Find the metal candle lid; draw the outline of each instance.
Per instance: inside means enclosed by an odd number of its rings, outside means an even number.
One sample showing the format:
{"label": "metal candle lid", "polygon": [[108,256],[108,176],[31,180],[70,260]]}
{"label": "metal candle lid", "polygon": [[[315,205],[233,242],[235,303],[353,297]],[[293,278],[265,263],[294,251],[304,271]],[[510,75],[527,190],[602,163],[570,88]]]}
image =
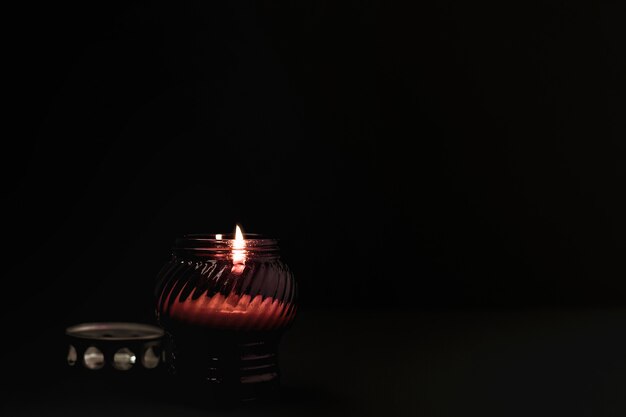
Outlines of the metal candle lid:
{"label": "metal candle lid", "polygon": [[92,371],[102,370],[129,371],[150,370],[158,367],[161,362],[163,330],[155,326],[138,323],[116,322],[106,323],[85,323],[67,327],[66,332],[69,342],[67,360],[68,365]]}

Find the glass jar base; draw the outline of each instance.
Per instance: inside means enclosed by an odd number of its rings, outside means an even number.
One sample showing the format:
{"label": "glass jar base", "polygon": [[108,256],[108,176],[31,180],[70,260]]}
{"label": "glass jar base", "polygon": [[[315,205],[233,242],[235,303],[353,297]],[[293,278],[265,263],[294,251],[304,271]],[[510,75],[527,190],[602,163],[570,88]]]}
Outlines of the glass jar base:
{"label": "glass jar base", "polygon": [[277,338],[259,338],[252,335],[244,336],[221,331],[193,332],[187,333],[178,331],[175,338],[169,336],[166,345],[166,362],[171,373],[188,388],[192,385],[196,389],[207,390],[215,401],[231,400],[246,401],[270,398],[276,394],[280,380],[277,353]]}

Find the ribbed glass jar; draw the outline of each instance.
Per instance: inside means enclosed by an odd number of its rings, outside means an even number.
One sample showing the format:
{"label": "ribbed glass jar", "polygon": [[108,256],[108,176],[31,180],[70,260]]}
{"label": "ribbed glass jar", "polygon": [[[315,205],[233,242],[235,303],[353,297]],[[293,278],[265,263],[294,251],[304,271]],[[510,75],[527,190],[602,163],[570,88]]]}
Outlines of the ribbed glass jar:
{"label": "ribbed glass jar", "polygon": [[280,259],[277,240],[248,235],[243,244],[235,242],[234,236],[225,235],[219,240],[213,235],[188,235],[176,240],[171,259],[160,271],[156,288],[156,313],[158,322],[166,330],[169,341],[166,345],[166,360],[172,372],[179,376],[206,381],[221,395],[235,396],[241,399],[255,398],[274,389],[278,382],[277,345],[283,333],[295,317],[297,288],[293,275],[285,263]]}

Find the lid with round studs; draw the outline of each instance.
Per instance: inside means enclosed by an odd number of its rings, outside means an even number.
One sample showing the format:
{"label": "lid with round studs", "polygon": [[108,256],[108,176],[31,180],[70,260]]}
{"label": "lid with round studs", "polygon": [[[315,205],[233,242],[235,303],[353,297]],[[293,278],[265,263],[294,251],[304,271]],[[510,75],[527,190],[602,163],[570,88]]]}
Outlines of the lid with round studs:
{"label": "lid with round studs", "polygon": [[85,323],[71,326],[66,329],[66,335],[68,340],[67,363],[69,367],[77,370],[93,372],[128,374],[141,374],[151,372],[161,367],[163,356],[162,341],[164,333],[161,328],[147,324],[120,322]]}

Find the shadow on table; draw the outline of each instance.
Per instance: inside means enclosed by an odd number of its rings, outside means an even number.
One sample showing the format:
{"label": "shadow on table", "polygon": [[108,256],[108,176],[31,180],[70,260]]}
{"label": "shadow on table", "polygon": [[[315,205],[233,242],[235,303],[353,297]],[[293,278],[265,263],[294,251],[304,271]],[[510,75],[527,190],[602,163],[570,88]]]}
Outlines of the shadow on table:
{"label": "shadow on table", "polygon": [[198,386],[178,387],[169,395],[145,399],[152,402],[159,402],[174,410],[183,409],[201,414],[205,412],[217,413],[226,412],[230,415],[247,415],[253,413],[257,415],[318,415],[345,415],[354,410],[353,404],[345,398],[339,396],[322,387],[308,386],[282,386],[273,395],[266,398],[248,401],[241,401],[232,399],[204,390]]}

